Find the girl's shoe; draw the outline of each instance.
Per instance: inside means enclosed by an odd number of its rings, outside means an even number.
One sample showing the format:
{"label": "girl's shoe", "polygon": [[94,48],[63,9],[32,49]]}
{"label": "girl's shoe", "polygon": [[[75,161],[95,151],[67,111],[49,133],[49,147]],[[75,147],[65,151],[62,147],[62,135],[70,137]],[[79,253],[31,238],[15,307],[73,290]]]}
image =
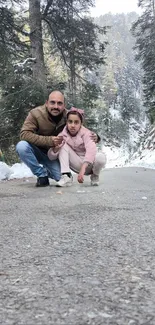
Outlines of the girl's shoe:
{"label": "girl's shoe", "polygon": [[91,185],[94,186],[98,186],[99,184],[99,176],[94,174],[93,173],[90,177],[91,181]]}
{"label": "girl's shoe", "polygon": [[60,187],[64,187],[71,186],[73,182],[73,177],[71,177],[73,176],[69,177],[65,174],[63,174],[60,179],[57,183],[57,185],[55,186]]}

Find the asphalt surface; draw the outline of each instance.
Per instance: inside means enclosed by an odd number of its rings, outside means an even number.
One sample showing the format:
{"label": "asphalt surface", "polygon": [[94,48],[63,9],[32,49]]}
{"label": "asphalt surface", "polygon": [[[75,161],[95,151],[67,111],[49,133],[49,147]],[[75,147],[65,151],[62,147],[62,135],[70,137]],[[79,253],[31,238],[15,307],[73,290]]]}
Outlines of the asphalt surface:
{"label": "asphalt surface", "polygon": [[44,188],[35,188],[35,179],[23,180],[14,180],[0,183],[0,253],[1,257],[0,272],[0,324],[5,325],[103,325],[155,325],[155,181],[155,171],[142,168],[123,168],[121,169],[107,169],[102,172],[101,183],[100,187],[90,187],[88,176],[85,183],[81,185],[75,181],[73,186],[69,188],[57,189],[52,181],[50,187]]}

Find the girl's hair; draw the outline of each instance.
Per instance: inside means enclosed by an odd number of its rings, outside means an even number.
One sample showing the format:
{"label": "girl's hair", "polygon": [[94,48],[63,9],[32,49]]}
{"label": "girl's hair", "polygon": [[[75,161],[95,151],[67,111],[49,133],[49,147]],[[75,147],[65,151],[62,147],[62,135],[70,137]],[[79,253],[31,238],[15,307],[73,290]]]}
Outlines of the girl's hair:
{"label": "girl's hair", "polygon": [[82,109],[78,109],[78,108],[73,107],[68,111],[67,116],[67,120],[70,114],[77,115],[80,119],[82,123],[84,119],[84,111]]}

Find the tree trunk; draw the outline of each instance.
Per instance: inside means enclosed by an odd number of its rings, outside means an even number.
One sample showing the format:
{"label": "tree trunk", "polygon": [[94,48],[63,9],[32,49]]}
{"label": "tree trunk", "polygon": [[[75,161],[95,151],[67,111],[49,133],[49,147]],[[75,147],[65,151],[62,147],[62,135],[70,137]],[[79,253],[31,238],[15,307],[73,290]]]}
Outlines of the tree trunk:
{"label": "tree trunk", "polygon": [[[70,81],[69,79],[70,96],[72,102],[74,106],[75,104],[76,106],[76,81],[75,68],[76,70],[75,63],[75,46],[74,39],[72,36],[69,42],[70,42],[70,50],[69,57],[70,55],[69,66],[70,70],[69,73]],[[67,14],[68,24],[70,24],[70,20],[72,23],[74,13],[73,6],[73,0],[69,0],[67,7]]]}
{"label": "tree trunk", "polygon": [[40,84],[40,85],[45,91],[47,86],[46,81],[46,74],[44,60],[43,46],[42,31],[41,11],[40,10],[40,0],[29,0],[29,16],[30,32],[31,52],[32,57],[36,59],[34,64],[33,67],[33,75],[34,81],[35,81]]}
{"label": "tree trunk", "polygon": [[74,43],[72,43],[72,47],[70,55],[70,86],[71,98],[73,105],[76,105],[76,83],[75,68],[75,56]]}

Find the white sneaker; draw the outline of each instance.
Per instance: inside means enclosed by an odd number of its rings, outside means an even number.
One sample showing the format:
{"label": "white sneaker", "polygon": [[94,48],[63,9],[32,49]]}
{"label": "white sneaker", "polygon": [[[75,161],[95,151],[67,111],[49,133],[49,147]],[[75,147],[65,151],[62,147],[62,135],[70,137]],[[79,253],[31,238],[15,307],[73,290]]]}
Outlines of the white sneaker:
{"label": "white sneaker", "polygon": [[90,177],[91,181],[91,185],[94,186],[98,186],[99,184],[99,176],[94,174],[93,173]]}
{"label": "white sneaker", "polygon": [[60,179],[57,183],[56,186],[59,187],[71,186],[73,182],[73,177],[71,177],[73,176],[69,177],[65,174],[63,175],[62,175]]}

